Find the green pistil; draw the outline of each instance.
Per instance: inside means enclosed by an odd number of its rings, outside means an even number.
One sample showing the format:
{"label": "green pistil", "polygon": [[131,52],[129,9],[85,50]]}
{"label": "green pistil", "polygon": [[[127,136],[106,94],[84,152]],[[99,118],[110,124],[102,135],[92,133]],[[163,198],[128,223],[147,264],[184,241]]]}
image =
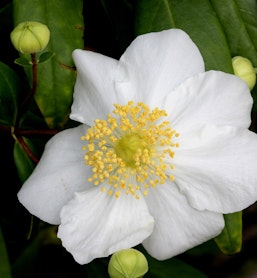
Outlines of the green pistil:
{"label": "green pistil", "polygon": [[135,161],[135,157],[137,153],[140,149],[142,150],[145,148],[143,143],[145,143],[141,135],[137,133],[128,133],[121,137],[118,141],[114,149],[115,149],[116,155],[122,159],[126,164],[127,167],[134,168],[136,167]]}

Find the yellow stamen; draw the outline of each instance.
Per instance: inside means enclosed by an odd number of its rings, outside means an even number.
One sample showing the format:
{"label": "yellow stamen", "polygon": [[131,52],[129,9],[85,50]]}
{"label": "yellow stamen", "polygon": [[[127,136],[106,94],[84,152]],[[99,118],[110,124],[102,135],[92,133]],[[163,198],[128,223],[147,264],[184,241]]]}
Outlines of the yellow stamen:
{"label": "yellow stamen", "polygon": [[[126,105],[113,104],[115,108],[112,114],[108,114],[107,120],[95,119],[95,125],[88,129],[87,133],[80,139],[87,141],[87,145],[82,147],[86,152],[84,157],[86,165],[92,166],[92,176],[87,179],[96,186],[107,181],[110,185],[111,189],[107,191],[108,195],[114,195],[117,199],[124,192],[132,195],[138,200],[141,194],[147,196],[149,189],[165,183],[167,179],[174,181],[174,175],[167,173],[175,168],[173,164],[167,165],[166,161],[173,158],[175,154],[174,149],[179,147],[179,143],[173,141],[173,139],[179,137],[178,133],[170,127],[170,122],[166,121],[161,121],[161,118],[168,116],[166,112],[157,108],[151,110],[148,106],[141,102],[136,105],[131,101]],[[105,188],[100,190],[104,192]]]}

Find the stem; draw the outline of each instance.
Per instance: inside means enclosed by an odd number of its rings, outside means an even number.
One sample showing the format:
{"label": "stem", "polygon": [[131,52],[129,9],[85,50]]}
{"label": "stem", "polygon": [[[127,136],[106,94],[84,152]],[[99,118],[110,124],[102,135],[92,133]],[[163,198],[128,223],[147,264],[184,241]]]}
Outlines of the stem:
{"label": "stem", "polygon": [[16,120],[15,125],[12,131],[12,135],[20,144],[29,157],[31,158],[33,162],[38,163],[39,159],[34,155],[28,146],[23,139],[21,133],[20,135],[18,125],[19,123],[23,112],[24,112],[30,101],[34,96],[36,92],[37,86],[37,65],[38,63],[36,57],[36,53],[31,53],[32,73],[32,86],[30,92],[22,103],[18,112],[18,114]]}
{"label": "stem", "polygon": [[16,137],[18,141],[24,150],[31,159],[33,162],[38,163],[39,161],[39,160],[32,152],[28,146],[23,139],[23,137],[21,136],[17,137]]}
{"label": "stem", "polygon": [[21,107],[23,110],[25,106],[26,107],[32,97],[35,95],[37,87],[37,67],[38,63],[36,57],[36,53],[31,53],[32,72],[32,87],[30,92],[27,96],[23,102],[21,106]]}
{"label": "stem", "polygon": [[15,128],[15,132],[13,127],[0,125],[0,131],[4,132],[5,133],[11,133],[13,137],[14,133],[15,134],[15,138],[16,140],[16,136],[29,136],[29,137],[41,135],[51,136],[51,137],[61,131],[62,130],[50,129],[38,129],[26,130]]}
{"label": "stem", "polygon": [[26,136],[24,135],[34,136],[41,135],[52,136],[58,133],[60,131],[58,130],[51,129],[47,130],[48,129],[44,130],[38,129],[28,130],[24,130],[18,129],[20,130],[16,130],[16,135],[21,135]]}

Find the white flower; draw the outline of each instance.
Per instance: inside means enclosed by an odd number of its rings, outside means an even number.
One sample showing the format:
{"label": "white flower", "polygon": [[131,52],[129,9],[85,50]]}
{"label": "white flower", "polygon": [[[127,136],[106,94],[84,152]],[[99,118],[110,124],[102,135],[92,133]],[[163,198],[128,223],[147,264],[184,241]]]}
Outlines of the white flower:
{"label": "white flower", "polygon": [[75,50],[73,55],[77,70],[77,78],[71,114],[70,118],[83,124],[59,133],[48,142],[39,164],[18,193],[19,200],[30,212],[43,220],[52,224],[60,224],[58,234],[64,246],[81,265],[87,263],[95,258],[107,256],[119,250],[126,249],[141,243],[152,256],[161,260],[172,257],[214,237],[220,233],[224,226],[223,214],[230,213],[242,210],[257,200],[257,135],[249,130],[252,99],[246,84],[236,76],[217,71],[205,72],[203,60],[198,49],[187,35],[182,30],[172,29],[160,32],[151,33],[137,37],[118,61],[90,51]]}

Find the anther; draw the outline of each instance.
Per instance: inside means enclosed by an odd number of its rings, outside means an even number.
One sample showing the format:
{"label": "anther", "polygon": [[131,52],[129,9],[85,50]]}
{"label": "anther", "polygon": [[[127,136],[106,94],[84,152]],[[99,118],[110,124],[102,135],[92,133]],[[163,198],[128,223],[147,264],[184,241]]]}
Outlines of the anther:
{"label": "anther", "polygon": [[[179,133],[172,129],[169,122],[165,120],[160,119],[169,115],[163,110],[156,108],[152,110],[144,103],[140,102],[135,105],[133,101],[129,101],[126,105],[113,104],[115,108],[112,114],[107,114],[107,120],[95,119],[95,125],[90,128],[84,136],[81,136],[81,140],[89,142],[83,149],[86,153],[84,157],[86,165],[92,167],[92,176],[87,180],[97,186],[104,182],[108,182],[112,189],[108,190],[107,195],[112,195],[118,198],[123,193],[134,196],[136,199],[140,199],[140,191],[143,196],[147,196],[149,188],[153,188],[160,184],[165,184],[166,179],[174,180],[174,176],[165,174],[168,169],[167,159],[172,159],[175,153],[174,148],[179,148],[179,143],[173,141],[174,137],[179,137]],[[170,164],[169,167],[173,171],[174,165]],[[101,191],[107,191],[102,186]]]}

